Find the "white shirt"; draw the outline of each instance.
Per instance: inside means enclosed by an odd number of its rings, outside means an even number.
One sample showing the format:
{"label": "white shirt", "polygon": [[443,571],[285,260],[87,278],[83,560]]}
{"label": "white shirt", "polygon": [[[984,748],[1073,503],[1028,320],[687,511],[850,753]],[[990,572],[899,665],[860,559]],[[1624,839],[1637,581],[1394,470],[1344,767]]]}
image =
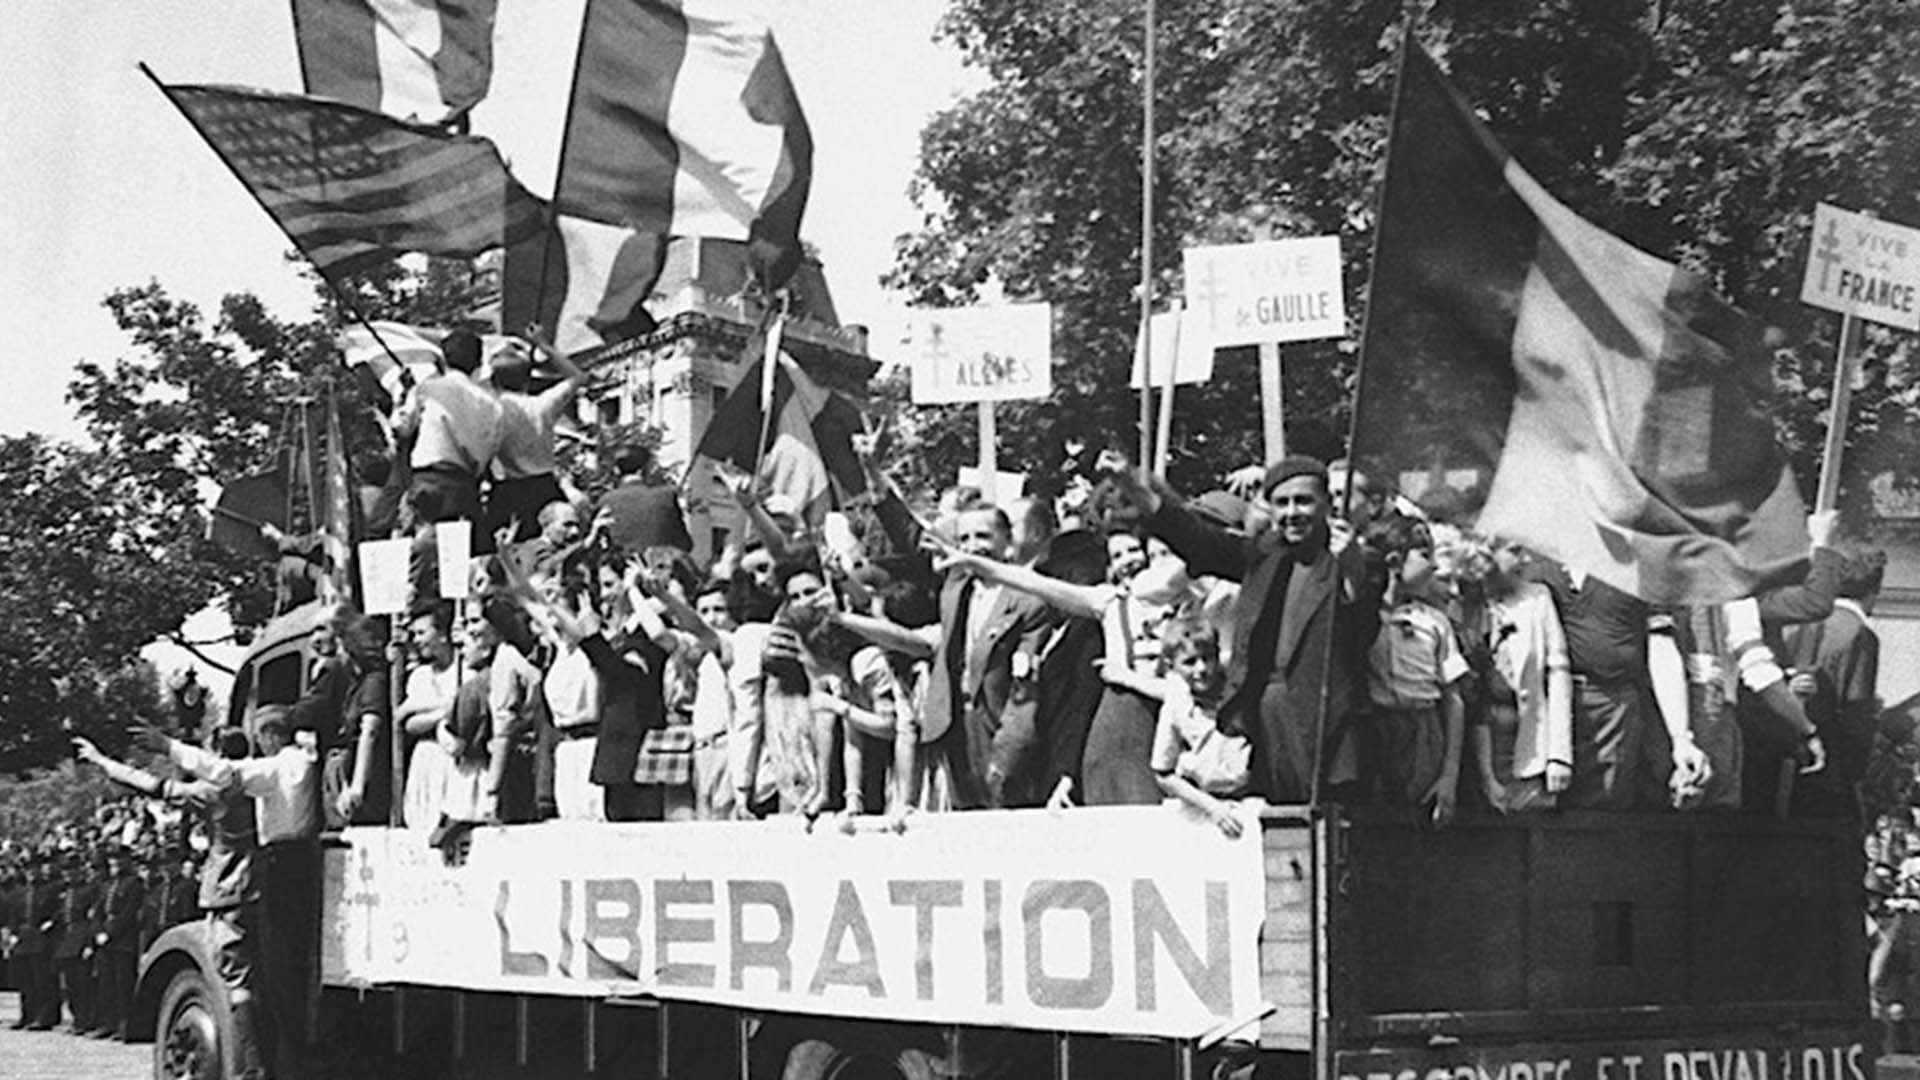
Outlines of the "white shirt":
{"label": "white shirt", "polygon": [[425,379],[412,392],[418,416],[418,428],[410,459],[414,469],[451,464],[479,473],[488,467],[501,444],[502,410],[499,400],[464,374],[451,371]]}
{"label": "white shirt", "polygon": [[573,395],[573,383],[563,382],[538,395],[504,391],[497,397],[502,408],[499,443],[494,460],[494,475],[505,480],[553,474],[557,468],[553,442],[556,425]]}
{"label": "white shirt", "polygon": [[218,784],[235,783],[255,800],[256,833],[261,846],[289,840],[310,839],[318,834],[320,825],[315,787],[320,777],[314,754],[291,744],[270,757],[230,760],[175,740],[169,743],[169,758],[176,764],[202,778]]}
{"label": "white shirt", "polygon": [[543,688],[550,716],[556,728],[563,730],[599,723],[601,691],[599,675],[585,651],[576,646],[562,645],[544,677]]}

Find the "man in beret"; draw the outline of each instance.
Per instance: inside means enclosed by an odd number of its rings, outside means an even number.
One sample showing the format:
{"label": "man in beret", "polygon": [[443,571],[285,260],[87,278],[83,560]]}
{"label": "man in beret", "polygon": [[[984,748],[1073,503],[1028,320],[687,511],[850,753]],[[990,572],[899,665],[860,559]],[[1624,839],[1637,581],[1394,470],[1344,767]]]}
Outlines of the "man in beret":
{"label": "man in beret", "polygon": [[1185,560],[1190,574],[1215,576],[1242,583],[1231,612],[1231,636],[1221,718],[1245,731],[1255,750],[1254,786],[1272,802],[1305,802],[1317,793],[1338,795],[1338,786],[1359,780],[1352,719],[1363,701],[1364,658],[1377,624],[1378,598],[1369,587],[1352,527],[1332,515],[1327,468],[1316,459],[1290,454],[1271,465],[1251,503],[1264,528],[1246,537],[1209,522],[1183,505],[1170,490],[1120,469],[1113,472],[1117,484],[1146,516],[1146,526]]}

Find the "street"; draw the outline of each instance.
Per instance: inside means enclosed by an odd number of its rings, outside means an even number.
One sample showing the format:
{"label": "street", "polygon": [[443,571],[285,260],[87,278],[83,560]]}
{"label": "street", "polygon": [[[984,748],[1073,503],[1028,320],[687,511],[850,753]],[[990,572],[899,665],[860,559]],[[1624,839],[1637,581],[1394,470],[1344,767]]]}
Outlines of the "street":
{"label": "street", "polygon": [[0,1076],[10,1080],[138,1080],[151,1072],[151,1044],[128,1045],[113,1041],[78,1037],[55,1030],[43,1032],[15,1031],[10,1026],[19,1015],[19,994],[0,991]]}

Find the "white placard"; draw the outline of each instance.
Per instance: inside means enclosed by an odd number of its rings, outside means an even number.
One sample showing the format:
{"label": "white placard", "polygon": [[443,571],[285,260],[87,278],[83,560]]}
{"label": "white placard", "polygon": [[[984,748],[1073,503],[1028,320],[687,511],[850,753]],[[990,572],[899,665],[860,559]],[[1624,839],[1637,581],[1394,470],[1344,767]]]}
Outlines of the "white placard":
{"label": "white placard", "polygon": [[1920,231],[1822,203],[1816,206],[1811,242],[1800,297],[1803,303],[1909,330],[1920,330]]}
{"label": "white placard", "polygon": [[912,366],[912,399],[915,405],[1045,398],[1051,393],[1051,366],[1052,309],[1048,303],[946,309],[915,309],[910,312],[905,343]]}
{"label": "white placard", "polygon": [[[1179,385],[1202,384],[1211,379],[1214,363],[1214,347],[1208,339],[1206,330],[1177,307],[1172,311],[1154,314],[1150,321],[1152,351],[1150,355],[1152,369],[1149,387],[1157,388],[1165,386],[1168,363],[1174,363],[1175,382]],[[1131,377],[1132,389],[1142,389],[1141,342],[1136,334],[1136,349]]]}
{"label": "white placard", "polygon": [[[990,491],[990,498],[994,505],[1010,512],[1014,503],[1023,497],[1028,474],[1021,472],[1011,472],[995,469],[994,474],[994,484]],[[989,494],[984,475],[978,466],[960,466],[957,476],[957,486],[971,488],[985,495]]]}
{"label": "white placard", "polygon": [[1346,331],[1339,241],[1337,235],[1267,241],[1237,245],[1188,248],[1184,251],[1185,305],[1192,316],[1185,328],[1198,328],[1213,348],[1341,337]]}
{"label": "white placard", "polygon": [[450,868],[420,830],[352,829],[327,854],[321,971],[327,985],[402,983],[521,994],[642,995],[759,1009],[901,1021],[1188,1038],[1260,1012],[1260,927],[1267,916],[1260,822],[1243,807],[1244,834],[1235,840],[1181,807],[1155,806],[922,815],[901,835],[876,824],[851,836],[825,828],[806,833],[798,816],[758,822],[592,823],[558,821],[477,829],[466,864]]}
{"label": "white placard", "polygon": [[388,615],[405,612],[408,602],[411,540],[404,538],[361,542],[357,547],[357,559],[360,573],[362,598],[366,615]]}
{"label": "white placard", "polygon": [[461,600],[467,599],[471,591],[470,567],[472,523],[462,520],[439,522],[435,527],[439,588],[441,598]]}

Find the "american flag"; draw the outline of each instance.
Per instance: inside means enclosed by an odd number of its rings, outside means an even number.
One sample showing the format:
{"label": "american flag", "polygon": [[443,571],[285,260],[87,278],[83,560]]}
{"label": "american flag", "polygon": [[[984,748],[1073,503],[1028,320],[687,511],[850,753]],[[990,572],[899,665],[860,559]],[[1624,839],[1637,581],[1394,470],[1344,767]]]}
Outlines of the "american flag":
{"label": "american flag", "polygon": [[510,175],[496,147],[485,138],[447,134],[345,104],[224,86],[162,85],[165,92],[317,269],[328,278],[357,270],[393,254],[411,252],[467,258],[536,234],[544,224],[545,205]]}

